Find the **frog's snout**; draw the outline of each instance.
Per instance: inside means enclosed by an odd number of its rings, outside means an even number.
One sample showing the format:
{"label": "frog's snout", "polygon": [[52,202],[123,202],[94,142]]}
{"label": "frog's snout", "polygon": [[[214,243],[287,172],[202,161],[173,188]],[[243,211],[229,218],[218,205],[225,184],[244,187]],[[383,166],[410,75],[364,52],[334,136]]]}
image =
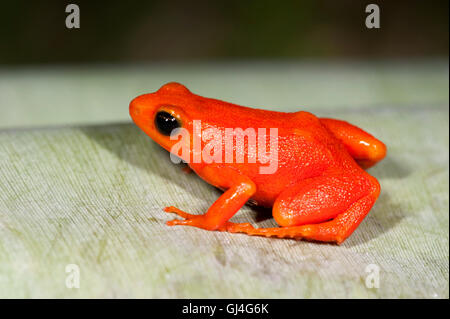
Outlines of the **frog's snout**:
{"label": "frog's snout", "polygon": [[138,105],[140,105],[139,101],[139,97],[137,97],[130,102],[129,109],[130,116],[134,119],[139,116],[141,112],[141,107]]}

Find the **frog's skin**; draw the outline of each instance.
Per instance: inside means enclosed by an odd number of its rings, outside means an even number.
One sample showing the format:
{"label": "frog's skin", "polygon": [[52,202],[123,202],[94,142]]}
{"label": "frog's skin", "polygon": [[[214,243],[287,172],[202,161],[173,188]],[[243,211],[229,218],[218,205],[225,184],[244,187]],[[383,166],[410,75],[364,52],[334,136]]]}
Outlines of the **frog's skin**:
{"label": "frog's skin", "polygon": [[[380,193],[380,186],[377,180],[364,170],[382,160],[386,154],[386,148],[384,144],[362,129],[340,120],[319,118],[308,112],[285,113],[249,108],[192,94],[184,85],[169,82],[154,93],[137,96],[130,104],[130,114],[134,122],[152,139],[169,151],[177,141],[162,133],[160,126],[155,119],[157,113],[163,111],[173,116],[178,124],[193,135],[193,120],[201,120],[202,127],[216,127],[222,131],[226,128],[268,128],[278,128],[278,168],[274,174],[261,174],[258,169],[261,163],[189,163],[190,168],[207,182],[225,191],[203,215],[192,215],[172,206],[164,208],[166,212],[175,213],[184,219],[168,221],[168,225],[187,225],[209,230],[215,230],[271,237],[290,238],[341,243],[354,231],[371,209]],[[280,227],[270,228],[255,228],[248,223],[233,223],[228,220],[249,200],[263,206],[272,207],[272,215]]]}

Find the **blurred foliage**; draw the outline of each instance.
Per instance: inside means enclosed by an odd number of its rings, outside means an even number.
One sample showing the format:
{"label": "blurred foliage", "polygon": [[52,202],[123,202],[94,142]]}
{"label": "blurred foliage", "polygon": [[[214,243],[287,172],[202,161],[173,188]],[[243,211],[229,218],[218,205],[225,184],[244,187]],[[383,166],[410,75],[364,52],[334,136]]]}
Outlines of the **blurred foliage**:
{"label": "blurred foliage", "polygon": [[[222,59],[333,57],[342,58],[363,57],[367,58],[437,56],[448,56],[448,0],[421,1],[415,0],[353,1],[349,0],[331,1],[270,1],[266,0],[250,1],[235,0],[221,1],[185,1],[181,0],[163,1],[141,1],[137,0],[119,1],[28,1],[20,0],[0,3],[0,64],[40,63],[135,62]],[[79,4],[81,13],[81,29],[67,29],[65,25],[65,6],[70,3]],[[378,3],[381,13],[381,29],[366,29],[364,22],[366,17],[365,8],[368,3]]]}

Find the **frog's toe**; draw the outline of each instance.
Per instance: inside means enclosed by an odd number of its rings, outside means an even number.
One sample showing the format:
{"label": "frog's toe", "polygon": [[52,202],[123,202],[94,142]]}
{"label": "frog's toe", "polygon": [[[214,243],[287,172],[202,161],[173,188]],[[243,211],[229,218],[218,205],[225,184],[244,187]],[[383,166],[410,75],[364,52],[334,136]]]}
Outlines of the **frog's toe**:
{"label": "frog's toe", "polygon": [[214,230],[209,227],[208,223],[206,223],[203,215],[191,215],[191,217],[181,220],[175,219],[167,222],[166,224],[169,226],[182,225],[187,226],[191,226],[208,230]]}
{"label": "frog's toe", "polygon": [[190,214],[179,209],[173,206],[169,206],[164,208],[164,211],[168,213],[172,213],[176,214],[181,217],[187,219],[193,218],[194,217],[198,215],[196,215]]}
{"label": "frog's toe", "polygon": [[182,220],[175,219],[166,222],[166,225],[170,226],[183,225],[190,225],[192,222],[193,221],[188,219]]}

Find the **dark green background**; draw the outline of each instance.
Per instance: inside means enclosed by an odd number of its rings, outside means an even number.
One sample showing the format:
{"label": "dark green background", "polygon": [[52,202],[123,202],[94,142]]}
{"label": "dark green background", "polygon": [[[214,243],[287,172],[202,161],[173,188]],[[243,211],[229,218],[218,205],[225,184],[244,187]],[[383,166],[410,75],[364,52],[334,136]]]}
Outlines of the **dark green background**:
{"label": "dark green background", "polygon": [[[241,59],[302,58],[377,58],[439,56],[448,56],[448,1],[278,1],[259,0],[255,1],[184,1],[180,0],[164,1],[56,1],[12,1],[0,3],[0,63],[5,64],[139,62]],[[81,29],[66,29],[65,24],[65,6],[70,3],[79,4],[81,12]],[[366,15],[365,6],[370,3],[379,4],[381,12],[381,29],[367,29],[364,23]]]}

